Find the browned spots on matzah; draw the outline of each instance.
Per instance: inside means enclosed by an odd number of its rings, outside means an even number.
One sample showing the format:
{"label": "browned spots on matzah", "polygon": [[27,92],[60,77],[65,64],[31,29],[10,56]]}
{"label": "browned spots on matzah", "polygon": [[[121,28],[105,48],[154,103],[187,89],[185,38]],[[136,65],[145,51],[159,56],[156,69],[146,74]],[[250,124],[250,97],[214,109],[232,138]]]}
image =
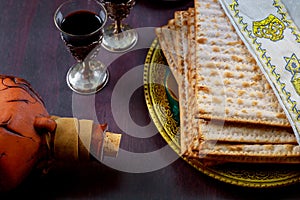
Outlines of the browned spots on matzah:
{"label": "browned spots on matzah", "polygon": [[200,44],[204,44],[208,42],[207,41],[208,39],[204,37],[200,38],[196,41]]}
{"label": "browned spots on matzah", "polygon": [[215,103],[219,104],[222,103],[222,100],[216,97],[213,97],[213,98],[212,102]]}
{"label": "browned spots on matzah", "polygon": [[[279,108],[280,106],[277,102],[273,102],[272,104],[271,102],[271,106],[275,108]],[[282,112],[282,114],[283,114],[283,113]],[[285,114],[284,115],[285,117]]]}
{"label": "browned spots on matzah", "polygon": [[233,78],[234,76],[235,75],[231,72],[229,71],[225,71],[227,72],[224,72],[224,77],[229,78]]}
{"label": "browned spots on matzah", "polygon": [[[235,31],[235,29],[230,23],[230,29],[231,31]],[[226,14],[224,12],[223,16],[226,17]]]}
{"label": "browned spots on matzah", "polygon": [[254,93],[253,91],[249,93],[250,97],[253,97],[251,98],[256,97],[255,91]]}
{"label": "browned spots on matzah", "polygon": [[260,118],[262,117],[262,112],[260,111],[259,110],[256,114],[257,117]]}
{"label": "browned spots on matzah", "polygon": [[240,145],[235,145],[237,146],[228,146],[228,150],[233,151],[242,151],[243,149],[244,148]]}
{"label": "browned spots on matzah", "polygon": [[[198,79],[196,80],[202,81],[206,79],[202,76],[201,77],[197,77]],[[196,75],[191,75],[191,79],[196,79],[196,76],[195,78]]]}
{"label": "browned spots on matzah", "polygon": [[[247,62],[252,64],[256,64],[256,61],[253,57],[247,57]],[[257,66],[258,65],[256,65],[256,66]]]}
{"label": "browned spots on matzah", "polygon": [[215,63],[211,62],[207,62],[209,63],[206,63],[205,67],[210,68],[215,68],[216,64],[215,66]]}
{"label": "browned spots on matzah", "polygon": [[222,64],[220,63],[215,63],[215,65],[217,68],[221,67]]}
{"label": "browned spots on matzah", "polygon": [[243,43],[240,41],[229,41],[231,42],[227,42],[227,45],[233,46],[238,45]]}
{"label": "browned spots on matzah", "polygon": [[233,103],[233,102],[232,98],[227,98],[227,102],[229,103]]}
{"label": "browned spots on matzah", "polygon": [[198,89],[200,91],[202,91],[206,93],[210,93],[210,91],[208,87],[206,86],[199,86]]}
{"label": "browned spots on matzah", "polygon": [[268,90],[266,91],[271,90],[271,88],[270,84],[266,83],[264,86],[265,90]]}
{"label": "browned spots on matzah", "polygon": [[226,33],[225,39],[227,39],[231,38],[231,34],[229,32],[227,35]]}
{"label": "browned spots on matzah", "polygon": [[232,55],[231,57],[233,61],[239,62],[243,62],[243,59],[240,57],[236,55]]}
{"label": "browned spots on matzah", "polygon": [[207,111],[202,109],[201,110],[200,108],[199,113],[203,114],[207,114]]}
{"label": "browned spots on matzah", "polygon": [[248,114],[246,113],[248,113],[247,110],[243,109],[242,108],[242,113]]}
{"label": "browned spots on matzah", "polygon": [[179,63],[180,61],[179,65],[182,66],[184,65],[184,60],[180,60]]}
{"label": "browned spots on matzah", "polygon": [[254,81],[258,82],[262,79],[262,75],[261,74],[257,74],[253,76],[252,79]]}
{"label": "browned spots on matzah", "polygon": [[255,72],[259,70],[259,66],[257,65],[253,65],[252,70]]}
{"label": "browned spots on matzah", "polygon": [[231,81],[226,79],[225,81],[224,79],[224,84],[226,85],[230,85],[231,83]]}
{"label": "browned spots on matzah", "polygon": [[262,92],[258,91],[257,92],[257,97],[262,99],[263,97],[264,99],[264,94]]}
{"label": "browned spots on matzah", "polygon": [[216,70],[213,70],[210,72],[210,76],[214,76],[218,75],[218,72]]}
{"label": "browned spots on matzah", "polygon": [[241,105],[245,103],[244,102],[243,100],[239,98],[238,100],[237,98],[237,103]]}
{"label": "browned spots on matzah", "polygon": [[241,72],[238,77],[239,78],[241,79],[245,77],[244,73]]}
{"label": "browned spots on matzah", "polygon": [[286,115],[282,113],[279,113],[275,116],[278,118],[282,118],[282,119],[286,118]]}
{"label": "browned spots on matzah", "polygon": [[254,100],[252,102],[252,106],[254,106],[254,107],[258,105],[258,101]]}
{"label": "browned spots on matzah", "polygon": [[221,51],[219,47],[217,46],[215,46],[211,49],[215,52],[220,52]]}
{"label": "browned spots on matzah", "polygon": [[244,87],[250,87],[250,83],[248,82],[243,82],[242,85]]}
{"label": "browned spots on matzah", "polygon": [[225,114],[229,114],[230,113],[229,109],[225,109]]}
{"label": "browned spots on matzah", "polygon": [[241,96],[245,94],[247,92],[244,90],[238,90],[238,95]]}

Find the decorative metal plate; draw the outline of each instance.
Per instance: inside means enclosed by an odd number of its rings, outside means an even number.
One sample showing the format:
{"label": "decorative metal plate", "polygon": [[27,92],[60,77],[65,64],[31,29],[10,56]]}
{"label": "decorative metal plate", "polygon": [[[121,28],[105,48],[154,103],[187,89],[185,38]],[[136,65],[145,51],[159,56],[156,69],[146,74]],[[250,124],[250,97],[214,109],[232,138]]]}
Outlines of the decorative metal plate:
{"label": "decorative metal plate", "polygon": [[[179,123],[176,116],[177,115],[176,106],[174,103],[174,99],[170,99],[165,86],[166,75],[170,72],[165,58],[157,40],[154,40],[145,60],[144,77],[144,90],[146,102],[151,116],[158,130],[162,136],[174,150],[177,153],[179,153],[180,145],[180,140]],[[266,188],[284,186],[300,182],[300,165],[276,164],[257,164],[227,163],[214,166],[205,166],[199,159],[190,159],[183,157],[181,158],[201,172],[220,181],[240,186],[259,188]]]}

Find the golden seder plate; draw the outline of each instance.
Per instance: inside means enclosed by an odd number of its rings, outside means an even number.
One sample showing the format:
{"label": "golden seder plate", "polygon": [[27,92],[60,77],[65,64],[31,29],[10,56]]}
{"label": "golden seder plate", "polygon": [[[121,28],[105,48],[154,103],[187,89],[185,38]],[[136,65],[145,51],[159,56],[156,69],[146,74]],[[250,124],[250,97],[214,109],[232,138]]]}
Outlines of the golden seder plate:
{"label": "golden seder plate", "polygon": [[[179,153],[180,146],[179,111],[178,101],[177,100],[176,87],[174,87],[174,79],[167,65],[167,62],[157,40],[154,40],[145,60],[144,77],[144,89],[145,97],[149,112],[155,125],[162,136],[168,143],[172,147],[175,152]],[[300,165],[276,164],[253,164],[229,163],[206,167],[200,160],[181,157],[187,162],[201,172],[213,178],[230,184],[247,187],[260,188],[267,188],[291,185],[300,182]]]}

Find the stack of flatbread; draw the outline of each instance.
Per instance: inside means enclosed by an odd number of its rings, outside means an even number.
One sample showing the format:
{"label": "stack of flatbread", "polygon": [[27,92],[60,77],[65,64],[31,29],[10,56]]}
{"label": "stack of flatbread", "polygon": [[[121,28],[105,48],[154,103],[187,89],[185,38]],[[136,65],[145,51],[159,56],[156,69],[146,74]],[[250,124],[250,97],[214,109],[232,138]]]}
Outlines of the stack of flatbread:
{"label": "stack of flatbread", "polygon": [[156,29],[156,34],[169,66],[178,84],[180,113],[181,154],[192,159],[201,159],[209,163],[232,162],[283,163],[300,163],[300,148],[284,112],[268,82],[265,78],[256,62],[234,29],[217,0],[195,0],[195,8],[174,12],[174,18],[169,20],[166,25]]}

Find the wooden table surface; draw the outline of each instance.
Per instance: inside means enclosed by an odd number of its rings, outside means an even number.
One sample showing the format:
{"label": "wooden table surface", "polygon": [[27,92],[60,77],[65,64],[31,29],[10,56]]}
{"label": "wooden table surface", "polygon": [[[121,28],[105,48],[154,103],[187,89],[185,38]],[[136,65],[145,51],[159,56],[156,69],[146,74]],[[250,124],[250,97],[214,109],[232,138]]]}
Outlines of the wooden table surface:
{"label": "wooden table surface", "polygon": [[[46,176],[39,176],[34,173],[20,186],[15,190],[7,194],[2,194],[1,199],[12,198],[63,199],[202,199],[258,199],[265,196],[269,199],[295,199],[300,198],[299,184],[273,189],[259,189],[243,188],[218,181],[201,173],[180,158],[173,158],[167,161],[162,161],[158,158],[135,157],[135,155],[147,155],[152,152],[158,152],[167,145],[153,125],[145,101],[143,90],[143,65],[150,46],[155,37],[153,30],[156,27],[164,25],[172,18],[175,10],[185,10],[193,5],[193,1],[186,0],[180,3],[168,2],[163,4],[158,0],[138,0],[126,21],[128,23],[139,31],[139,41],[136,47],[128,52],[119,54],[110,53],[103,49],[99,53],[97,57],[107,64],[110,72],[110,79],[108,85],[100,92],[95,95],[84,96],[73,93],[68,87],[65,81],[66,71],[75,61],[66,49],[53,22],[54,11],[63,0],[28,0],[24,1],[16,0],[1,0],[0,5],[0,73],[21,77],[29,81],[36,90],[42,97],[50,114],[67,117],[92,118],[101,123],[108,123],[110,131],[123,134],[121,148],[124,154],[133,155],[122,161],[120,165],[100,163],[95,161],[91,163],[58,163]],[[144,133],[145,130],[151,130],[151,133]]]}

